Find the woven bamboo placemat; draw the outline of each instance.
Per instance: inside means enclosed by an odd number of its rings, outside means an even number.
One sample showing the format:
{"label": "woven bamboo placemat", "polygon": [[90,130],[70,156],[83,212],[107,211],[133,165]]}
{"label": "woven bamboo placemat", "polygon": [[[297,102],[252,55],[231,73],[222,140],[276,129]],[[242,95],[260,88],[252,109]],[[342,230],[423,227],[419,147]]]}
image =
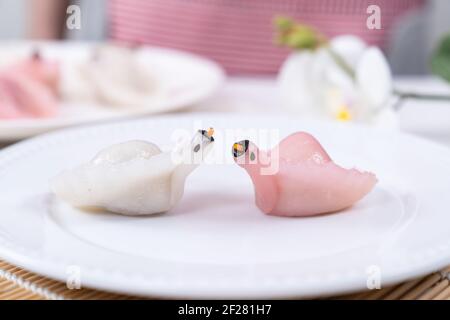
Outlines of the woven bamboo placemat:
{"label": "woven bamboo placemat", "polygon": [[[57,281],[41,276],[0,260],[0,300],[22,300],[26,299],[39,300],[44,300],[48,299],[55,300],[77,299],[86,300],[104,300],[141,299],[138,297],[118,294],[85,288],[72,290],[68,289],[65,283]],[[392,300],[396,299],[409,300],[450,300],[450,266],[442,270],[431,274],[427,276],[378,290],[374,290],[338,297],[331,297],[331,299],[337,299]]]}

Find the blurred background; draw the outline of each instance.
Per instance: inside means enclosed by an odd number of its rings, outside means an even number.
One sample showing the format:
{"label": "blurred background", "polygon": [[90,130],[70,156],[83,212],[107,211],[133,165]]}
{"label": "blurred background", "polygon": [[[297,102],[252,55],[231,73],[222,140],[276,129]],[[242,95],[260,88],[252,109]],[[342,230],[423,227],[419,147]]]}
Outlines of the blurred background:
{"label": "blurred background", "polygon": [[[450,1],[436,0],[143,0],[0,0],[0,44],[6,47],[0,51],[2,66],[0,77],[0,121],[0,139],[15,140],[53,129],[94,120],[137,114],[133,107],[140,108],[140,116],[172,111],[201,112],[295,113],[299,116],[319,116],[328,120],[347,121],[351,120],[392,129],[396,128],[423,135],[450,146]],[[71,53],[80,52],[85,43],[91,46],[83,61],[66,59]],[[28,40],[56,40],[58,54],[45,52],[52,47],[46,43],[36,46]],[[319,51],[333,46],[332,63],[321,61]],[[147,69],[140,64],[137,49],[149,48],[145,60],[151,64]],[[15,50],[19,47],[18,42],[29,45],[27,54],[19,58]],[[193,53],[208,60],[187,60],[183,52]],[[364,83],[359,83],[351,73],[365,74]],[[150,50],[154,47],[176,49],[172,53]],[[280,16],[290,17],[277,26],[274,20]],[[342,35],[351,35],[352,39],[337,40]],[[96,103],[103,105],[98,108],[86,108]],[[275,43],[283,34],[285,43]],[[379,22],[369,25],[373,16]],[[19,60],[12,63],[11,55]],[[25,123],[21,119],[35,119]],[[77,107],[69,105],[74,100]],[[98,49],[106,44],[109,48]]]}
{"label": "blurred background", "polygon": [[[382,14],[382,30],[377,30],[365,39],[370,43],[380,45],[386,54],[395,75],[427,74],[429,56],[441,37],[450,30],[450,1],[434,0],[354,1],[350,0],[338,1],[321,0],[315,1],[267,1],[230,0],[226,1],[172,0],[129,1],[125,0],[0,0],[0,39],[51,38],[65,38],[75,40],[104,40],[110,38],[174,47],[205,54],[204,41],[193,38],[189,41],[180,40],[180,36],[189,37],[195,30],[199,38],[202,31],[207,32],[214,29],[217,37],[237,37],[235,45],[240,44],[248,33],[241,28],[258,28],[263,32],[270,32],[270,19],[273,14],[285,14],[322,28],[325,33],[331,36],[341,33],[357,33],[364,36],[358,21],[366,18],[364,8],[371,4],[380,6]],[[82,29],[68,31],[64,24],[65,10],[70,3],[79,5],[81,9]],[[283,54],[275,54],[276,61],[266,61],[270,68],[262,69],[267,73],[273,72],[275,67],[281,63]],[[137,28],[146,32],[145,38],[137,34],[130,35],[130,28]],[[266,37],[262,42],[255,41],[254,45],[270,45],[270,37]],[[137,19],[147,17],[145,22],[123,21],[127,16],[131,21],[133,16]],[[225,58],[210,52],[206,52],[220,62],[224,62]],[[228,66],[231,71],[238,71],[233,63],[228,61]],[[159,36],[161,32],[167,34],[163,39]],[[243,23],[242,19],[248,19],[248,24]],[[248,16],[246,10],[254,10]],[[208,29],[212,23],[216,27]],[[264,8],[264,12],[259,12],[258,9]],[[232,28],[233,23],[239,28]]]}

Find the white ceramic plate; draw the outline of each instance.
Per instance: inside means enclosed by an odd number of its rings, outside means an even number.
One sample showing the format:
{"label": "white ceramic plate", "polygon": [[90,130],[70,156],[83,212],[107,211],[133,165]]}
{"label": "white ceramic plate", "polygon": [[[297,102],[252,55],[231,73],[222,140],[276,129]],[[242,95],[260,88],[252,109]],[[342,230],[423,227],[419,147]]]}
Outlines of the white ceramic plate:
{"label": "white ceramic plate", "polygon": [[[195,116],[160,116],[150,119],[67,130],[48,134],[18,144],[0,152],[0,257],[44,275],[64,281],[79,274],[83,286],[133,294],[178,297],[243,297],[262,298],[328,295],[366,288],[367,281],[384,286],[433,271],[450,263],[450,150],[418,138],[396,132],[384,132],[360,126],[350,126],[295,120],[287,118],[213,115],[204,114]],[[185,196],[173,212],[147,217],[129,217],[105,213],[89,213],[74,209],[56,199],[49,193],[48,180],[62,170],[89,160],[101,148],[110,144],[131,139],[148,139],[167,148],[171,146],[171,134],[177,129],[193,130],[211,126],[216,127],[216,144],[207,164],[201,166],[187,179]],[[370,194],[351,208],[339,213],[307,218],[284,218],[263,215],[254,205],[252,184],[246,173],[232,162],[230,148],[234,139],[258,138],[256,129],[272,129],[276,139],[299,130],[307,131],[316,136],[337,163],[371,170],[377,174],[380,181]],[[261,131],[259,142],[263,148],[274,143],[273,139],[263,141],[267,131]],[[236,128],[254,130],[240,131]]]}
{"label": "white ceramic plate", "polygon": [[[152,68],[156,82],[164,89],[164,94],[153,102],[148,108],[110,107],[94,103],[74,102],[62,101],[59,114],[52,118],[7,120],[0,119],[0,141],[10,141],[32,136],[50,130],[89,122],[107,120],[172,111],[191,106],[203,100],[213,94],[224,80],[224,72],[217,64],[204,58],[180,51],[151,47],[141,47],[139,51],[138,58]],[[15,56],[27,56],[37,47],[44,57],[59,59],[69,62],[78,61],[90,55],[92,48],[99,44],[92,44],[72,42],[59,43],[11,42],[0,45],[0,64],[3,64]]]}

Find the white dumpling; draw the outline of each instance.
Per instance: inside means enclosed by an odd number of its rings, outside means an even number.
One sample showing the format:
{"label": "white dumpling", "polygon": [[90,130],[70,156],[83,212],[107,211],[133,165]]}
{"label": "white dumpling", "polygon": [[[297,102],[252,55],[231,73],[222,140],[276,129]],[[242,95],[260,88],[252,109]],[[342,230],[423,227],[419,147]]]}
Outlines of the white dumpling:
{"label": "white dumpling", "polygon": [[[95,49],[95,59],[91,59],[83,68],[84,73],[95,90],[96,95],[101,101],[110,105],[126,107],[149,107],[158,102],[161,92],[161,85],[155,80],[155,76],[149,65],[139,60],[136,50],[117,46],[102,46]],[[111,68],[112,64],[115,67]]]}
{"label": "white dumpling", "polygon": [[[163,152],[153,143],[135,140],[113,145],[102,150],[89,162],[71,170],[63,172],[50,181],[50,185],[53,192],[61,199],[76,207],[97,208],[103,208],[110,211],[127,215],[138,215],[158,213],[170,210],[181,198],[183,193],[185,180],[188,175],[198,164],[173,162],[172,152]],[[202,153],[208,151],[214,140],[201,132],[197,133],[187,147],[184,152],[193,152],[198,153],[198,146],[200,140]]]}
{"label": "white dumpling", "polygon": [[148,63],[148,59],[140,59],[139,50],[113,45],[102,45],[93,49],[91,57],[83,59],[70,59],[61,63],[61,78],[59,90],[64,99],[75,101],[97,101],[101,103],[105,103],[109,106],[131,108],[129,107],[146,108],[158,106],[166,91],[162,82],[157,79],[153,65]]}

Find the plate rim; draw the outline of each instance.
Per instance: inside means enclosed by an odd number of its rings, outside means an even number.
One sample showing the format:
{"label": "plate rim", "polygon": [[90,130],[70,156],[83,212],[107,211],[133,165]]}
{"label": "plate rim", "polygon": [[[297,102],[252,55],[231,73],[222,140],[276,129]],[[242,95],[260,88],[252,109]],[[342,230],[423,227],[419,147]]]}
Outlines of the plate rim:
{"label": "plate rim", "polygon": [[[160,115],[147,119],[131,120],[117,123],[93,124],[84,127],[68,128],[48,133],[19,142],[0,151],[0,174],[4,169],[7,155],[25,152],[29,149],[46,141],[48,143],[60,136],[85,134],[86,129],[97,130],[101,127],[107,128],[112,127],[129,127],[136,122],[144,123],[157,121],[163,118],[192,118],[192,115],[186,114],[182,115]],[[29,270],[56,280],[65,281],[67,275],[61,270],[55,271],[55,261],[48,259],[43,261],[33,260],[33,256],[18,253],[21,249],[11,243],[0,234],[0,254],[5,260]],[[185,296],[187,292],[179,289],[176,293],[171,289],[164,291],[159,286],[136,287],[132,289],[124,285],[126,283],[130,284],[130,280],[125,278],[117,282],[111,282],[99,280],[94,276],[84,275],[84,283],[93,288],[116,292],[121,292],[129,294],[152,295],[176,298]],[[243,292],[241,298],[272,298],[303,297],[327,295],[341,293],[361,289],[360,279],[355,278],[351,280],[346,279],[347,283],[333,286],[307,293],[302,286],[293,288],[290,293],[256,292]],[[388,285],[419,276],[446,266],[450,263],[450,252],[447,256],[439,255],[440,259],[436,259],[431,262],[427,259],[417,259],[413,269],[409,263],[409,270],[399,268],[396,274],[387,279],[383,279],[383,285]],[[217,298],[235,298],[239,295],[229,293],[219,294],[212,294],[208,290],[204,291],[199,290],[195,293],[189,292],[188,296],[196,298],[212,297]],[[403,132],[397,132],[397,134],[406,136],[410,139],[418,140],[438,148],[447,153],[450,160],[450,149],[435,142]],[[194,117],[243,117],[239,115],[223,113],[196,113]],[[433,251],[436,257],[440,251],[448,252],[449,242],[446,247]],[[371,130],[386,132],[376,128],[372,128],[362,125],[355,125]],[[273,116],[264,115],[259,117],[273,119]],[[288,119],[285,115],[276,117]],[[103,271],[104,278],[109,276]],[[253,117],[251,114],[246,116]]]}

